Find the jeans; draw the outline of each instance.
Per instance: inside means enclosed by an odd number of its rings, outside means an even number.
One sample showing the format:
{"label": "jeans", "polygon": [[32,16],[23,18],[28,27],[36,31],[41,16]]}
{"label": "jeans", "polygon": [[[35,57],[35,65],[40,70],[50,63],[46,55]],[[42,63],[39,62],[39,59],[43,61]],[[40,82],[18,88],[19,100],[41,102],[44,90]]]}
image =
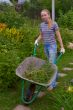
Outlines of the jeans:
{"label": "jeans", "polygon": [[[50,63],[56,64],[56,60],[57,52],[57,45],[56,44],[48,45],[50,44],[45,44],[44,46],[44,50],[47,57]],[[58,72],[54,77],[53,81],[52,82],[49,87],[53,88],[56,87],[57,83],[56,82],[58,76]]]}
{"label": "jeans", "polygon": [[56,60],[57,50],[57,45],[55,44],[51,45],[47,44],[44,45],[44,50],[47,57],[50,63],[51,63],[55,64]]}

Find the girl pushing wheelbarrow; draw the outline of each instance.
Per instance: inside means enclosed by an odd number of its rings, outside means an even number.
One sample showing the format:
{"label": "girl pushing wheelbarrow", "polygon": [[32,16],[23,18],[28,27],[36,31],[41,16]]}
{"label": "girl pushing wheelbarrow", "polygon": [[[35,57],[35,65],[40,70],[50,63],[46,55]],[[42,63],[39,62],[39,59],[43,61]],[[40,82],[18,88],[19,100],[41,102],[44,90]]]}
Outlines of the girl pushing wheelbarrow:
{"label": "girl pushing wheelbarrow", "polygon": [[[26,58],[18,67],[16,70],[16,74],[22,79],[22,101],[27,104],[29,104],[33,102],[39,93],[42,87],[46,87],[50,90],[51,90],[55,87],[56,87],[57,84],[56,81],[58,75],[57,66],[56,68],[56,63],[57,59],[59,59],[63,52],[64,55],[65,51],[62,40],[58,25],[55,21],[52,21],[50,14],[50,12],[46,9],[45,9],[41,11],[41,18],[43,22],[40,25],[40,34],[36,40],[35,41],[34,55],[31,57]],[[36,81],[26,78],[26,73],[28,69],[29,65],[30,67],[33,62],[33,68],[37,69],[41,69],[39,68],[46,63],[44,60],[40,59],[35,57],[35,54],[36,48],[38,44],[41,39],[42,39],[44,47],[44,50],[46,55],[48,59],[48,62],[50,62],[51,66],[54,71],[53,73],[54,73],[49,82],[50,83],[46,82],[48,83],[40,83]],[[57,37],[61,47],[61,51],[60,49],[61,55],[59,56],[60,57],[56,59],[57,53],[57,46],[55,34],[56,34]],[[24,85],[24,81],[25,79],[28,83],[29,81],[29,85],[24,96],[24,91],[25,93]],[[36,85],[37,87],[37,93],[36,90]],[[24,78],[23,76],[24,73]]]}
{"label": "girl pushing wheelbarrow", "polygon": [[[62,40],[58,25],[55,21],[52,21],[50,14],[50,12],[46,9],[45,9],[41,11],[41,18],[43,22],[40,24],[40,34],[38,38],[36,39],[35,44],[36,45],[38,45],[38,42],[42,39],[43,40],[44,50],[47,57],[50,63],[56,64],[57,49],[57,46],[55,34],[56,34],[58,40],[60,44],[61,48],[60,52],[64,54],[65,52],[64,46]],[[49,89],[53,89],[56,85],[56,77],[55,79],[49,88]]]}

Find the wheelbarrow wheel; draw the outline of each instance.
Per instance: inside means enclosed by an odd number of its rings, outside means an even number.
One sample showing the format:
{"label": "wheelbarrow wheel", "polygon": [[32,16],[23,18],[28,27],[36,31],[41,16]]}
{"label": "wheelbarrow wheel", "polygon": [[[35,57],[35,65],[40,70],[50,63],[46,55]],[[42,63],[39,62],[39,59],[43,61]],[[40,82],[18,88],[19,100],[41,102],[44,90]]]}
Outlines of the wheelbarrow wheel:
{"label": "wheelbarrow wheel", "polygon": [[29,101],[31,100],[34,94],[36,87],[36,85],[34,84],[30,84],[30,85],[27,91],[26,96],[26,100]]}

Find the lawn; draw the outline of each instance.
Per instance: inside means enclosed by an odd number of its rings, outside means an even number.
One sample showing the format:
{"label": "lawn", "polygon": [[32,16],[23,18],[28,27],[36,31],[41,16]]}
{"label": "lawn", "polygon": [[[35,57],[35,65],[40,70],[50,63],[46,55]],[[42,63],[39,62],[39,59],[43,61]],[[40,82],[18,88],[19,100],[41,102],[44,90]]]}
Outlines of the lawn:
{"label": "lawn", "polygon": [[[39,99],[38,97],[32,104],[28,105],[31,109],[32,110],[46,110],[44,109],[49,110],[61,110],[62,106],[65,110],[73,110],[73,93],[69,91],[69,92],[67,91],[69,86],[71,85],[70,82],[70,81],[73,77],[73,70],[69,71],[66,71],[62,69],[65,67],[69,67],[73,68],[73,65],[68,64],[71,63],[73,63],[73,51],[69,50],[67,50],[65,54],[62,56],[57,65],[58,65],[59,71],[59,72],[67,74],[65,77],[59,77],[58,81],[59,83],[57,87],[58,88],[55,88],[52,92],[48,92],[47,89],[45,89],[46,95],[43,97]],[[16,105],[21,104],[22,104],[21,99],[21,84],[20,82],[18,89],[5,91],[1,92],[0,93],[0,110],[12,110]]]}

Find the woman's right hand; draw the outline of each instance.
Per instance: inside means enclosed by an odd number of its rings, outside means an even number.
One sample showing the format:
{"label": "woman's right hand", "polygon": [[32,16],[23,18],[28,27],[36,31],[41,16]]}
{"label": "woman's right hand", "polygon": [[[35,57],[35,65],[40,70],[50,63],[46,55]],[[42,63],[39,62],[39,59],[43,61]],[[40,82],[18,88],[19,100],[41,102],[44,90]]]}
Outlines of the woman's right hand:
{"label": "woman's right hand", "polygon": [[37,45],[38,47],[38,40],[36,38],[34,45]]}

